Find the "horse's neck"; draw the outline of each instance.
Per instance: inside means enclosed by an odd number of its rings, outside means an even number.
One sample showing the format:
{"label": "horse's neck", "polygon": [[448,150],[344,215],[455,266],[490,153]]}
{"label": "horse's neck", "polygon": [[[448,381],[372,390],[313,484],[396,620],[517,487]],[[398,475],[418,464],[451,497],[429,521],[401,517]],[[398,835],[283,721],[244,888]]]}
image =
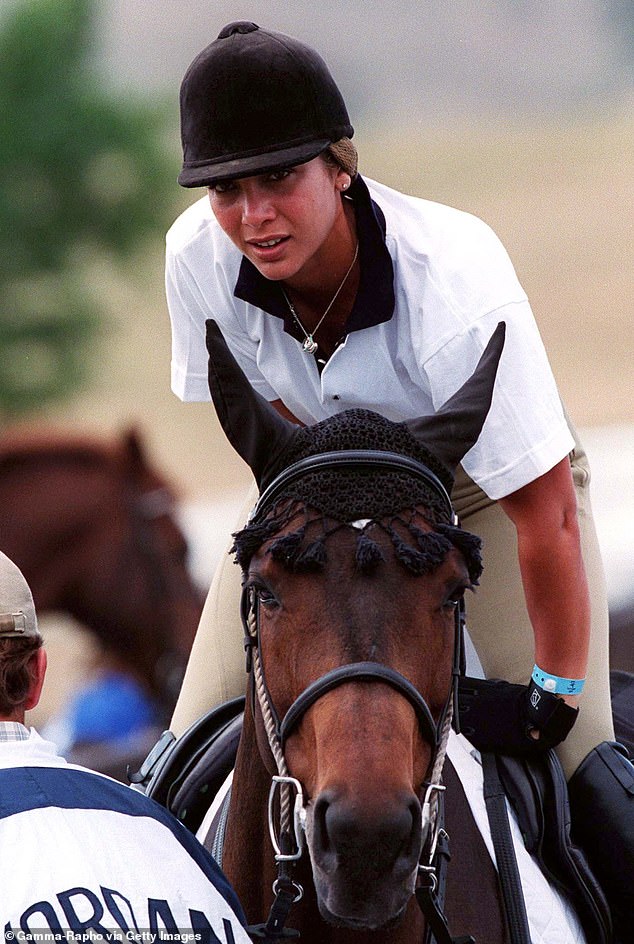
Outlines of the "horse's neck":
{"label": "horse's neck", "polygon": [[70,454],[32,456],[29,462],[6,463],[2,468],[2,507],[0,511],[4,544],[20,549],[23,554],[46,558],[50,564],[51,548],[64,551],[92,528],[96,519],[108,513],[113,499],[121,490],[121,483],[113,478],[111,465],[99,454]]}
{"label": "horse's neck", "polygon": [[[53,463],[44,463],[41,469],[32,469],[5,476],[2,483],[0,515],[0,529],[3,551],[17,563],[28,578],[38,611],[42,613],[52,610],[67,610],[78,619],[71,605],[73,588],[82,583],[81,566],[86,557],[84,553],[84,540],[89,531],[97,507],[94,489],[86,488],[86,476],[72,474],[73,466],[61,468]],[[92,473],[87,480],[92,488],[93,480]]]}
{"label": "horse's neck", "polygon": [[[268,800],[271,778],[263,763],[257,746],[252,715],[247,707],[233,778],[231,803],[223,852],[223,868],[236,891],[250,924],[266,921],[273,900],[272,885],[277,877],[274,855],[268,836]],[[410,902],[406,918],[397,928],[373,932],[352,931],[330,927],[320,918],[313,886],[309,858],[306,850],[293,878],[304,888],[304,898],[291,909],[287,926],[300,931],[302,944],[383,944],[422,944],[424,927],[422,916],[414,898]]]}

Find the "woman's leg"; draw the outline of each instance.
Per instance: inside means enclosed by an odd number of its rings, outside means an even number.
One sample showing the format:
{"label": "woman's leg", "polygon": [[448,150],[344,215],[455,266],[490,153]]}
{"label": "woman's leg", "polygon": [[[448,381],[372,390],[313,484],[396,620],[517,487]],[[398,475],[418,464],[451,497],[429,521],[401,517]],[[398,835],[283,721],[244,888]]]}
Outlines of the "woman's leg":
{"label": "woman's leg", "polygon": [[[503,678],[519,684],[528,684],[534,661],[534,636],[526,608],[518,561],[515,527],[496,503],[490,501],[460,468],[453,494],[454,503],[464,527],[483,538],[484,571],[477,592],[467,598],[467,627],[487,677]],[[604,576],[589,497],[589,471],[585,452],[578,441],[571,460],[577,498],[581,540],[592,606],[592,625],[587,680],[577,721],[566,741],[559,746],[557,752],[568,779],[591,750],[603,741],[614,739],[610,697],[608,611]]]}
{"label": "woman's leg", "polygon": [[[230,542],[216,570],[204,607],[169,730],[178,736],[211,708],[229,699],[244,694],[246,686],[245,656],[243,645],[243,630],[240,614],[241,572],[229,552]],[[241,510],[236,527],[241,528],[257,498],[257,487],[253,485]]]}

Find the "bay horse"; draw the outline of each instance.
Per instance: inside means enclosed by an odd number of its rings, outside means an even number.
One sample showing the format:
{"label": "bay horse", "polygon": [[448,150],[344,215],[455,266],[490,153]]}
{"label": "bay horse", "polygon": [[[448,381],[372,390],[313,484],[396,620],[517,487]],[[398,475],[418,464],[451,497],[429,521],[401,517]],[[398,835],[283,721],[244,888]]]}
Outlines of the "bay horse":
{"label": "bay horse", "polygon": [[20,567],[30,585],[38,613],[57,611],[69,614],[97,637],[107,657],[131,674],[168,710],[173,705],[202,609],[202,599],[187,570],[187,543],[173,516],[176,496],[164,478],[147,460],[139,434],[133,429],[111,440],[45,429],[4,430],[0,439],[0,548]]}
{"label": "bay horse", "polygon": [[[421,944],[433,928],[436,941],[508,942],[493,865],[475,830],[449,873],[445,910],[453,938],[437,905],[438,853],[446,838],[439,797],[445,789],[442,774],[453,709],[454,679],[459,669],[462,597],[477,582],[481,569],[479,540],[458,527],[448,496],[453,469],[478,437],[490,405],[497,364],[503,347],[504,325],[499,325],[470,381],[434,416],[395,424],[367,410],[346,411],[306,429],[285,421],[247,382],[213,321],[208,323],[209,384],[219,419],[232,444],[253,470],[261,495],[247,526],[235,535],[234,551],[244,574],[243,614],[251,686],[235,766],[221,863],[237,892],[256,939],[282,941],[288,910],[304,944]],[[449,802],[445,811],[448,824],[456,813]]]}

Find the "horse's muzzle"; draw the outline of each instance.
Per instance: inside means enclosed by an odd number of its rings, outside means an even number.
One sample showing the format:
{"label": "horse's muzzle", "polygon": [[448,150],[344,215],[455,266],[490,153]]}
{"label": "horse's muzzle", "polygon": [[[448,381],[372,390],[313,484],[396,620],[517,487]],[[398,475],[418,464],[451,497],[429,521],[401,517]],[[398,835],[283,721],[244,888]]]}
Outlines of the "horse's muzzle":
{"label": "horse's muzzle", "polygon": [[414,794],[389,799],[384,797],[379,805],[370,810],[355,803],[353,798],[340,794],[333,788],[321,792],[308,812],[307,836],[319,906],[324,919],[339,926],[372,929],[384,928],[395,923],[403,913],[414,890],[422,840],[420,803]]}

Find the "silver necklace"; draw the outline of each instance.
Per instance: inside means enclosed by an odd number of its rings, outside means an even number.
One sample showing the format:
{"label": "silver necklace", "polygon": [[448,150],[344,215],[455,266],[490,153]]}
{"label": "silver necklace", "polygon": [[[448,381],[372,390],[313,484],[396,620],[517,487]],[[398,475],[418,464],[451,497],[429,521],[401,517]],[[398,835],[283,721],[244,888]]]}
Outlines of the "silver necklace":
{"label": "silver necklace", "polygon": [[315,335],[334,304],[337,298],[344,286],[357,260],[359,249],[358,240],[352,262],[343,279],[330,302],[312,332],[307,332],[300,319],[295,308],[282,286],[282,292],[292,316],[304,334],[305,338],[302,344],[302,350],[306,353],[310,355],[314,354],[318,348],[318,343],[313,339]]}

